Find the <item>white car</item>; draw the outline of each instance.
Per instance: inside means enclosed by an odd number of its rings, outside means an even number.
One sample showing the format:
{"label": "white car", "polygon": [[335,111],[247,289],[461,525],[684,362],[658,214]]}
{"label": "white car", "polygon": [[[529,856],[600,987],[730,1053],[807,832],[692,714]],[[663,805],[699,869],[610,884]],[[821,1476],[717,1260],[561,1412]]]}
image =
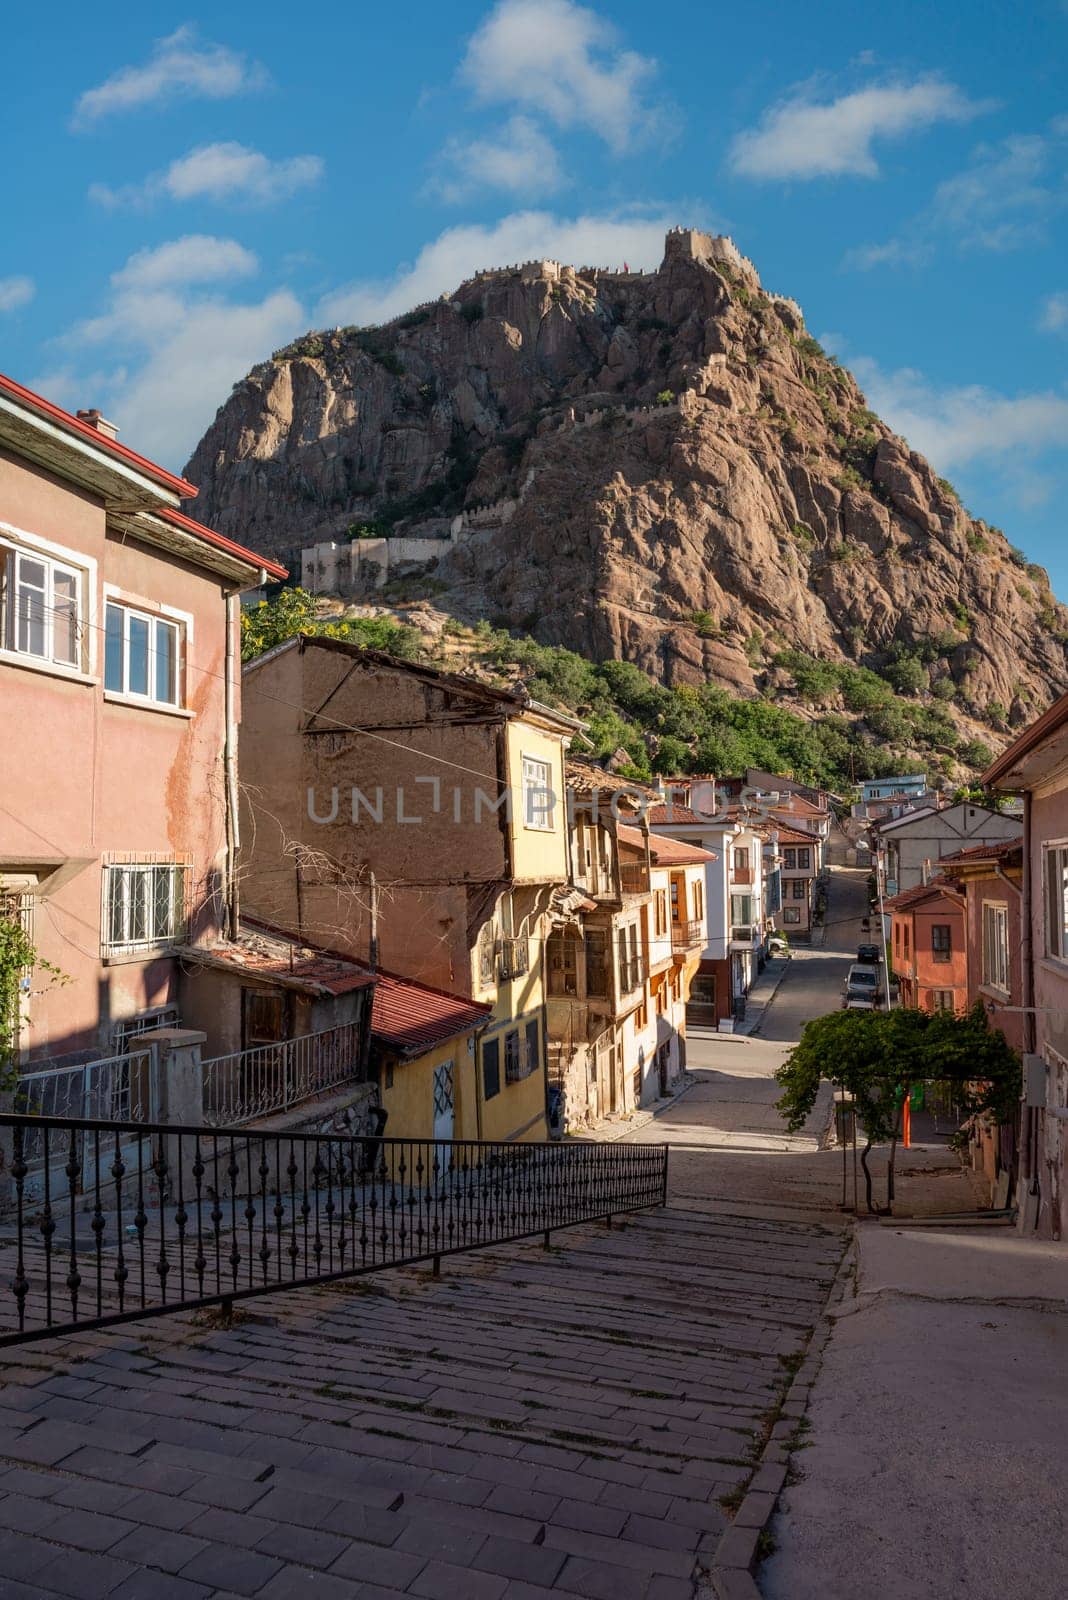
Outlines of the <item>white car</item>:
{"label": "white car", "polygon": [[845,1002],[847,1009],[851,1001],[866,1001],[865,1009],[874,1009],[881,1004],[883,996],[881,977],[878,968],[867,964],[853,963],[849,968],[844,986]]}

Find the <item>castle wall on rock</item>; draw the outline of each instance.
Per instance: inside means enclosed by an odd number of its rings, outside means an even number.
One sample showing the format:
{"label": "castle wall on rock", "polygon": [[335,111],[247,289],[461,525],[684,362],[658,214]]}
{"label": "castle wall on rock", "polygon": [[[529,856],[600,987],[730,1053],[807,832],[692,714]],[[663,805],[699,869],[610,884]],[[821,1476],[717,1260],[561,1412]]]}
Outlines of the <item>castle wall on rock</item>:
{"label": "castle wall on rock", "polygon": [[470,508],[453,518],[446,534],[439,536],[387,536],[318,543],[301,551],[301,586],[311,594],[348,595],[382,588],[393,578],[434,565],[458,543],[471,533],[502,526],[514,516],[518,501],[514,499],[503,499],[493,503]]}

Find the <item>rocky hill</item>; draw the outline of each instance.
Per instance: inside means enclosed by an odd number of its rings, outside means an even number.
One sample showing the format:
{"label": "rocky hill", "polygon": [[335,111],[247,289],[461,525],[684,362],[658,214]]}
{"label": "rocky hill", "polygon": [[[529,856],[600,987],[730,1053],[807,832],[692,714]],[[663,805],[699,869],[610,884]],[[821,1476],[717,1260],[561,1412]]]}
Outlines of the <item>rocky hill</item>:
{"label": "rocky hill", "polygon": [[[799,306],[762,288],[756,269],[726,240],[677,229],[656,273],[628,274],[542,262],[480,273],[449,296],[378,328],[312,333],[253,369],[224,404],[185,470],[202,491],[192,510],[221,531],[274,554],[352,537],[388,554],[392,593],[404,575],[441,610],[566,646],[596,661],[624,658],[665,684],[712,682],[744,695],[851,710],[850,686],[875,674],[965,733],[1018,726],[1068,685],[1068,612],[1052,597],[1046,573],[963,508],[951,486],[870,411],[853,378],[807,334]],[[370,584],[384,574],[369,561],[361,570]]]}

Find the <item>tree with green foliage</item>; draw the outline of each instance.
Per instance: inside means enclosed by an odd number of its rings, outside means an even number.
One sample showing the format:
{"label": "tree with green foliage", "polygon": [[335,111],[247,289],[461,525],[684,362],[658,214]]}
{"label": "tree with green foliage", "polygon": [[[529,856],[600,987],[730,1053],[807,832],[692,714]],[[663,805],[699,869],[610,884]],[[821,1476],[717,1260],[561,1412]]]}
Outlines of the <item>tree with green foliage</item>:
{"label": "tree with green foliage", "polygon": [[32,990],[33,981],[43,979],[42,989],[69,981],[67,976],[56,966],[40,957],[23,923],[16,898],[12,896],[0,896],[0,1090],[10,1088],[16,1074],[23,996]]}
{"label": "tree with green foliage", "polygon": [[851,1096],[866,1141],[861,1157],[869,1212],[876,1213],[868,1154],[877,1143],[891,1143],[887,1180],[887,1212],[893,1201],[894,1154],[901,1131],[904,1101],[914,1085],[927,1081],[951,1081],[968,1120],[987,1112],[1003,1122],[1011,1118],[1020,1093],[1021,1062],[1000,1032],[991,1028],[984,1007],[977,1005],[964,1015],[899,1008],[884,1012],[834,1012],[806,1023],[801,1039],[775,1075],[784,1092],[776,1104],[790,1131],[799,1131],[813,1109],[822,1079],[828,1080]]}
{"label": "tree with green foliage", "polygon": [[975,738],[962,743],[957,752],[958,758],[962,764],[975,770],[982,770],[989,766],[994,758],[994,752],[986,742],[979,738]]}
{"label": "tree with green foliage", "polygon": [[273,599],[241,610],[241,652],[243,661],[251,660],[301,634],[345,640],[363,648],[377,649],[404,659],[415,659],[423,654],[421,638],[416,629],[384,618],[342,618],[321,616],[314,597],[299,587],[286,587]]}

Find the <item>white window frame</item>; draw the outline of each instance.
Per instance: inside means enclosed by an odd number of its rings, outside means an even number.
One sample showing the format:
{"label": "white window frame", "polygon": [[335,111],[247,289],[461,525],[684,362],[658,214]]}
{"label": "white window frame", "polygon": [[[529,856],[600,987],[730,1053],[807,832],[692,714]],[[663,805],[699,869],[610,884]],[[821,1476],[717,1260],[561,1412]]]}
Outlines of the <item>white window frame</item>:
{"label": "white window frame", "polygon": [[[1044,948],[1047,958],[1068,965],[1068,840],[1046,841],[1043,846],[1042,896],[1043,902]],[[1059,926],[1055,926],[1051,915],[1054,872],[1060,876],[1060,892],[1059,899],[1061,908]]]}
{"label": "white window frame", "polygon": [[[105,693],[142,704],[178,710],[184,706],[183,682],[186,630],[182,618],[158,613],[130,604],[108,593],[105,600],[104,619],[103,673]],[[130,688],[130,628],[135,619],[148,627],[147,664],[148,693]],[[166,629],[174,636],[174,698],[162,699],[156,692],[156,674],[158,655],[158,640],[159,629]],[[119,687],[108,681],[109,618],[113,610],[122,616],[121,682]]]}
{"label": "white window frame", "polygon": [[[84,676],[90,667],[91,604],[95,574],[95,562],[63,547],[0,523],[0,656],[10,662],[61,675]],[[20,568],[22,562],[34,562],[44,568],[43,651],[26,649],[19,643],[20,595]],[[56,577],[63,574],[73,580],[75,626],[74,661],[56,655]]]}
{"label": "white window frame", "polygon": [[801,921],[801,916],[800,907],[796,907],[785,904],[782,910],[783,922],[784,925],[800,925]]}
{"label": "white window frame", "polygon": [[[542,757],[521,752],[523,822],[526,829],[535,831],[554,832],[556,827],[556,796],[552,787],[552,762]],[[536,796],[547,797],[548,803],[544,808],[530,804]]]}
{"label": "white window frame", "polygon": [[[135,859],[104,862],[102,873],[101,950],[104,957],[132,955],[164,949],[185,941],[188,923],[187,898],[191,863],[172,859]],[[160,887],[164,874],[169,882],[167,897],[169,912],[164,929],[158,917]]]}
{"label": "white window frame", "polygon": [[981,908],[982,918],[982,981],[984,986],[993,988],[1004,994],[1009,993],[1008,903],[983,900]]}

